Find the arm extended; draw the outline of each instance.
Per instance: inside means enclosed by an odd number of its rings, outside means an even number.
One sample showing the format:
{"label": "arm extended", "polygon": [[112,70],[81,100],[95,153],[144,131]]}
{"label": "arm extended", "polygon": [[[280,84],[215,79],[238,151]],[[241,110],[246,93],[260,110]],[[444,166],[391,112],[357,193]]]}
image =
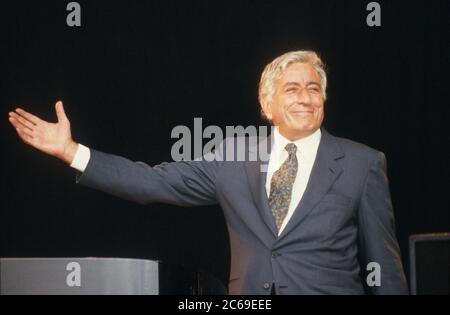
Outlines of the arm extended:
{"label": "arm extended", "polygon": [[[204,205],[216,203],[215,196],[215,179],[220,166],[219,159],[185,162],[165,163],[152,167],[142,162],[134,162],[119,156],[104,153],[90,149],[91,155],[85,171],[77,175],[77,182],[83,185],[103,191],[122,198],[143,204],[154,202],[160,202],[184,206]],[[20,138],[27,144],[47,154],[62,160],[71,165],[80,146],[72,139],[70,123],[64,111],[63,104],[59,101],[55,106],[58,121],[54,123],[47,122],[34,115],[19,108],[9,114],[9,120],[16,130]]]}

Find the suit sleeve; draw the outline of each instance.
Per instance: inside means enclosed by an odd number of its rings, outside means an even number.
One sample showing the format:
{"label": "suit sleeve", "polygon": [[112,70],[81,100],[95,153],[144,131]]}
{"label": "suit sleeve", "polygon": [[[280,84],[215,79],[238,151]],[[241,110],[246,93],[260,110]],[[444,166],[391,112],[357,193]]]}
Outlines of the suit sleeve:
{"label": "suit sleeve", "polygon": [[91,155],[87,166],[83,173],[77,173],[76,182],[82,185],[102,191],[124,199],[142,204],[157,202],[183,206],[192,206],[216,204],[215,183],[216,176],[221,162],[204,160],[198,161],[163,163],[152,167],[142,162],[135,162],[122,157],[90,149]]}
{"label": "suit sleeve", "polygon": [[395,232],[395,223],[388,182],[385,157],[383,153],[379,152],[372,164],[369,170],[362,193],[358,214],[359,234],[359,245],[361,257],[361,266],[363,274],[367,275],[370,271],[366,271],[366,266],[371,262],[375,262],[379,264],[381,270],[380,277],[380,286],[373,286],[368,289],[374,294],[408,294],[408,289],[402,265],[400,251]]}

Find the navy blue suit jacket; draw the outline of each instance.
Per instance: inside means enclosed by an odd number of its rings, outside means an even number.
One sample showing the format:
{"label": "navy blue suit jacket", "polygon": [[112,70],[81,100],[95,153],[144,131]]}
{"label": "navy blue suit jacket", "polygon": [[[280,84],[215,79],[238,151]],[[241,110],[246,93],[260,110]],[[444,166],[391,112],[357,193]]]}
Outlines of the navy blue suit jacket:
{"label": "navy blue suit jacket", "polygon": [[[142,162],[134,162],[121,157],[91,150],[91,158],[84,172],[76,177],[78,183],[142,204],[157,202],[183,206],[219,204],[223,210],[229,233],[231,253],[231,264],[229,290],[230,294],[270,294],[271,283],[275,283],[277,294],[364,294],[366,267],[369,262],[377,262],[381,268],[380,286],[370,287],[374,294],[404,294],[408,291],[395,232],[394,217],[386,172],[386,163],[384,154],[361,144],[331,135],[322,128],[322,136],[315,161],[306,190],[296,210],[280,236],[278,235],[265,190],[266,173],[261,171],[262,161],[230,161],[225,159],[228,144],[232,139],[227,139],[222,147],[214,152],[215,161],[188,161],[165,163],[152,167]],[[270,152],[271,136],[256,143]],[[259,148],[250,144],[247,148],[250,152]]]}

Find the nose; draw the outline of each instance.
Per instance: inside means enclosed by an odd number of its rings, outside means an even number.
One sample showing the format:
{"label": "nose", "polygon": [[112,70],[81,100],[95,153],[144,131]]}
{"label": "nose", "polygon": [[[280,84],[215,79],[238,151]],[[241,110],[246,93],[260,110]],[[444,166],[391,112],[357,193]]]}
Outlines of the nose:
{"label": "nose", "polygon": [[311,97],[309,93],[307,88],[300,88],[297,94],[297,101],[299,104],[310,105],[311,105]]}

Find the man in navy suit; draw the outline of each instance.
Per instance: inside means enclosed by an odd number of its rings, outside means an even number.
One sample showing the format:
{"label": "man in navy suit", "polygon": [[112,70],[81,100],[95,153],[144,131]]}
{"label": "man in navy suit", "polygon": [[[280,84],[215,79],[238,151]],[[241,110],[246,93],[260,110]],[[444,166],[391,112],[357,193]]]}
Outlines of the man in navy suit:
{"label": "man in navy suit", "polygon": [[[270,153],[268,162],[259,157],[255,160],[245,161],[229,157],[228,152],[236,139],[225,139],[222,145],[203,159],[160,164],[153,167],[141,162],[134,162],[124,158],[90,149],[72,140],[69,121],[60,102],[56,104],[58,122],[53,125],[21,109],[10,113],[10,120],[23,141],[48,154],[58,157],[79,171],[77,183],[143,204],[159,202],[183,206],[219,204],[224,212],[229,234],[231,251],[231,267],[228,292],[237,294],[363,294],[366,284],[374,294],[406,294],[408,291],[395,232],[394,216],[390,196],[384,154],[361,144],[331,135],[322,128],[327,80],[323,64],[318,55],[310,51],[293,51],[280,56],[267,65],[261,77],[259,93],[262,114],[275,128],[269,137],[248,142],[238,139],[249,153],[266,151]],[[367,266],[376,280],[366,282]]]}

